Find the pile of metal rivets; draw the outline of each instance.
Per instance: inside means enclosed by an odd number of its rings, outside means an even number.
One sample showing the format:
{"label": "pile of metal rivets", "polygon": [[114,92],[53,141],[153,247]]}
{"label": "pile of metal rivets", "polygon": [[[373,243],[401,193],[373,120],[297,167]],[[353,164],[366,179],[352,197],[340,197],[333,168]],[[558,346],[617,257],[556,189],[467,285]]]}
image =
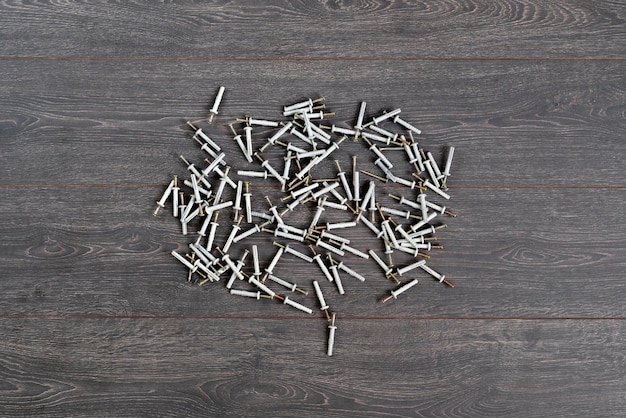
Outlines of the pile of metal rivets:
{"label": "pile of metal rivets", "polygon": [[[435,243],[435,232],[446,224],[435,225],[441,215],[457,216],[443,206],[430,200],[451,199],[446,189],[455,147],[449,147],[442,170],[432,154],[423,150],[413,136],[421,134],[420,130],[402,118],[400,109],[380,113],[364,124],[366,103],[361,102],[356,122],[350,128],[323,124],[323,120],[336,115],[325,111],[324,98],[310,99],[283,107],[282,120],[257,119],[250,116],[235,121],[244,125],[241,134],[229,123],[234,139],[249,165],[257,161],[260,167],[232,172],[221,146],[202,129],[189,122],[193,137],[208,155],[202,168],[182,157],[190,176],[181,183],[175,175],[158,202],[154,215],[171,200],[173,216],[179,219],[183,235],[189,235],[189,225],[194,228],[196,236],[185,255],[172,250],[172,255],[188,269],[187,280],[200,286],[226,278],[226,288],[234,295],[256,299],[273,299],[312,315],[313,309],[294,299],[295,292],[308,296],[306,285],[288,281],[274,274],[282,255],[288,254],[319,267],[321,277],[340,294],[345,294],[342,275],[346,274],[364,283],[365,277],[341,260],[345,254],[375,261],[387,279],[397,287],[382,299],[384,303],[416,285],[418,278],[403,282],[401,278],[418,268],[441,283],[454,287],[444,276],[427,265],[430,250],[443,247]],[[334,178],[315,178],[315,172],[321,163],[330,161],[342,143],[361,142],[371,152],[372,160],[379,173],[357,169],[356,156],[352,157],[352,173],[346,173],[338,160],[334,160],[337,172]],[[275,181],[283,194],[284,208],[280,209],[266,196],[269,209],[253,208],[250,178]],[[268,263],[259,260],[258,245],[252,245],[236,256],[230,248],[255,234],[272,234],[276,251]],[[329,324],[327,355],[333,354],[336,313],[330,313],[319,280],[311,280],[319,306]],[[367,240],[368,250],[361,250],[341,232],[363,224],[378,240]],[[226,241],[219,247],[215,242],[220,211],[232,210],[232,221]],[[290,214],[308,205],[313,205],[312,217],[305,227],[289,223]],[[411,176],[403,177],[389,155],[393,153],[400,155]],[[221,86],[210,111],[209,126],[217,113],[225,89]],[[392,258],[394,250],[413,257],[411,262],[396,267]],[[384,197],[376,194],[377,183],[392,185],[399,191]],[[280,158],[263,158],[270,148],[279,151]],[[350,217],[349,221],[331,222],[339,213]],[[227,187],[231,188],[235,198],[228,200],[223,197]],[[362,185],[361,172],[372,179]],[[297,246],[309,246],[310,255],[305,253]],[[384,249],[388,262],[375,250]],[[252,267],[245,262],[252,252]],[[387,196],[392,204],[381,205]],[[238,282],[250,284],[243,288]],[[417,197],[406,197],[415,192]]]}

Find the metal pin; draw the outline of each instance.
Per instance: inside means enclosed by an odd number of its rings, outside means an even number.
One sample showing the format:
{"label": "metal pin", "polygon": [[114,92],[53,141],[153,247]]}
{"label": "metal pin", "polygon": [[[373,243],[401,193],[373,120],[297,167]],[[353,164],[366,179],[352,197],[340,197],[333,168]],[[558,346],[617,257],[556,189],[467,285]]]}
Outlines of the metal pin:
{"label": "metal pin", "polygon": [[242,222],[244,216],[240,216],[238,219],[237,223],[233,225],[232,229],[228,238],[223,248],[224,251],[227,252],[232,244],[234,239],[236,235],[241,229],[240,223]]}
{"label": "metal pin", "polygon": [[[178,187],[178,177],[174,175],[174,187],[172,187],[172,216],[176,218],[178,217],[178,195],[180,192],[180,187]],[[158,212],[158,210],[155,211]]]}
{"label": "metal pin", "polygon": [[417,262],[416,262],[404,267],[397,269],[398,274],[401,276],[406,273],[418,267],[424,266],[426,262],[425,260],[421,260]]}
{"label": "metal pin", "polygon": [[443,179],[443,175],[434,157],[431,152],[427,152],[426,154],[428,159],[431,163],[431,166],[435,173],[437,181]]}
{"label": "metal pin", "polygon": [[187,169],[192,173],[196,175],[199,178],[203,177],[199,171],[195,168],[195,165],[186,160],[184,156],[180,155],[180,159],[187,165]]}
{"label": "metal pin", "polygon": [[[411,173],[412,176],[417,179],[421,182],[423,183],[424,181],[425,180],[416,173]],[[425,188],[422,189],[425,190]]]}
{"label": "metal pin", "polygon": [[381,206],[380,211],[392,215],[401,217],[407,219],[411,218],[411,212],[409,211],[404,211],[392,208],[382,207]]}
{"label": "metal pin", "polygon": [[198,267],[189,262],[186,258],[182,256],[174,250],[170,253],[189,269],[191,273],[195,272],[196,271]]}
{"label": "metal pin", "polygon": [[[192,128],[195,132],[193,137],[195,140],[197,135],[199,137],[204,141],[211,147],[216,151],[220,151],[221,149],[218,144],[217,144],[207,135],[201,130],[203,129],[198,128],[195,126],[189,121],[187,121],[187,125]],[[209,150],[202,147],[206,152],[210,153]]]}
{"label": "metal pin", "polygon": [[273,245],[278,246],[278,249],[267,268],[263,269],[266,273],[263,279],[264,282],[265,280],[269,274],[272,274],[274,269],[282,255],[283,255],[285,247],[276,242],[273,242]]}
{"label": "metal pin", "polygon": [[240,277],[236,272],[237,271],[241,273],[243,275],[245,275],[241,270],[245,264],[245,260],[248,254],[249,254],[249,250],[245,249],[244,253],[240,259],[237,262],[235,267],[236,267],[235,271],[232,271],[230,278],[226,285],[227,288],[230,289],[237,278]]}
{"label": "metal pin", "polygon": [[[322,129],[309,121],[309,126],[313,135],[313,137],[318,139],[326,144],[330,144],[330,140],[331,136]],[[310,115],[306,114],[307,116],[306,115],[307,120],[310,120]]]}
{"label": "metal pin", "polygon": [[246,143],[245,142],[246,148],[246,154],[252,157],[253,152],[252,139],[252,127],[248,124],[250,123],[246,123],[246,126],[243,127],[244,131]]}
{"label": "metal pin", "polygon": [[243,194],[246,211],[246,222],[248,223],[252,223],[252,216],[251,197],[251,193],[249,193],[249,182],[245,181],[247,182],[244,182],[245,189],[245,193]]}
{"label": "metal pin", "polygon": [[287,182],[286,181],[269,163],[269,161],[265,160],[261,157],[259,153],[254,153],[254,156],[261,162],[261,166],[263,167],[274,177],[283,185]]}
{"label": "metal pin", "polygon": [[338,175],[340,179],[345,192],[347,196],[348,200],[353,200],[353,197],[352,192],[348,183],[345,172],[342,171],[338,160],[335,160],[335,163],[339,172],[338,171]]}
{"label": "metal pin", "polygon": [[381,122],[388,119],[393,117],[401,113],[401,108],[400,110],[399,108],[389,112],[383,113],[383,115],[377,117],[372,120],[373,125],[377,125]]}
{"label": "metal pin", "polygon": [[252,163],[253,162],[252,155],[248,153],[247,145],[243,143],[241,135],[236,132],[232,124],[228,125],[235,136],[233,138],[239,147],[242,153],[248,162],[248,163]]}
{"label": "metal pin", "polygon": [[333,350],[334,344],[335,334],[337,327],[336,325],[335,327],[335,313],[333,313],[332,316],[332,320],[330,325],[328,326],[329,330],[329,337],[328,342],[327,353],[328,357],[333,355]]}
{"label": "metal pin", "polygon": [[[217,221],[219,214],[219,210],[218,210],[214,212],[213,222],[211,222],[211,227],[207,241],[206,247],[208,251],[211,251],[215,237],[216,232],[217,228],[219,225]],[[197,245],[200,239],[203,235],[199,235],[199,237],[197,243]],[[207,216],[206,219],[210,219],[210,216]]]}
{"label": "metal pin", "polygon": [[291,134],[299,139],[304,142],[316,148],[316,144],[314,140],[310,139],[303,133],[299,130],[295,128],[298,127],[302,127],[301,125],[296,122],[293,122],[294,127],[290,130],[290,134]]}
{"label": "metal pin", "polygon": [[373,124],[368,127],[373,131],[377,133],[389,138],[391,141],[395,141],[398,137],[398,134],[396,133],[391,132]]}
{"label": "metal pin", "polygon": [[388,179],[377,175],[365,170],[360,170],[360,172],[364,174],[386,183],[388,182]]}
{"label": "metal pin", "polygon": [[311,314],[313,313],[312,309],[309,308],[301,304],[290,299],[289,298],[288,296],[284,296],[283,303],[291,306],[306,313]]}
{"label": "metal pin", "polygon": [[[324,112],[320,110],[319,112],[312,112],[312,110],[316,110],[325,108],[325,105],[324,105],[313,108],[311,108],[311,111],[307,112],[299,112],[295,114],[295,117],[299,118],[303,118],[305,117],[302,115],[306,113],[308,118],[311,119],[323,119],[326,117],[331,117],[336,115],[336,113],[334,112]],[[322,126],[322,128],[329,129],[331,128]]]}
{"label": "metal pin", "polygon": [[165,203],[169,197],[173,190],[175,185],[175,177],[169,184],[163,194],[159,201],[155,202],[157,203],[157,207],[153,213],[153,217],[154,215],[156,217],[158,213],[161,208],[164,208]]}
{"label": "metal pin", "polygon": [[455,148],[456,147],[450,146],[448,152],[447,158],[445,166],[443,173],[443,178],[442,182],[445,188],[447,180],[447,179],[450,175],[450,170],[453,157]]}
{"label": "metal pin", "polygon": [[248,279],[249,283],[253,284],[266,293],[272,297],[277,296],[275,292],[259,281],[253,276],[252,276]]}
{"label": "metal pin", "polygon": [[[392,175],[390,177],[391,178],[393,182],[409,187],[411,189],[418,188],[418,186],[416,182],[411,180],[411,181]],[[388,177],[390,173],[390,172],[387,173]]]}
{"label": "metal pin", "polygon": [[328,310],[329,306],[327,304],[325,300],[319,284],[316,280],[313,280],[313,286],[319,302],[320,304],[320,310],[324,311],[325,314],[328,320],[330,320],[330,315],[329,317]]}
{"label": "metal pin", "polygon": [[369,255],[365,253],[364,253],[357,249],[349,246],[348,244],[344,243],[340,244],[340,249],[343,250],[347,251],[357,256],[365,259],[369,259]]}
{"label": "metal pin", "polygon": [[440,188],[441,186],[436,174],[433,168],[432,163],[430,160],[424,160],[424,165],[435,187]]}
{"label": "metal pin", "polygon": [[357,222],[353,221],[349,222],[331,223],[326,223],[326,229],[329,230],[340,229],[349,228],[353,227],[357,225]]}
{"label": "metal pin", "polygon": [[[236,264],[231,260],[229,255],[227,254],[223,254],[222,257],[222,261],[224,261],[230,270],[241,280],[245,279],[244,278],[243,274],[241,273],[240,269],[238,269]],[[223,253],[219,248],[215,248],[219,251],[217,252]]]}
{"label": "metal pin", "polygon": [[217,191],[216,190],[215,195],[213,203],[214,205],[218,204],[221,199],[228,177],[228,174],[230,170],[230,166],[226,166],[226,168],[220,180]]}
{"label": "metal pin", "polygon": [[338,149],[340,144],[347,138],[344,136],[337,141],[332,143],[330,147],[325,150],[324,154],[318,156],[311,160],[312,161],[299,171],[296,175],[297,178],[302,178],[305,174],[307,172],[314,166],[318,164],[329,156],[333,152]]}
{"label": "metal pin", "polygon": [[306,201],[308,201],[308,197],[305,195],[301,195],[295,200],[294,201],[287,205],[287,209],[285,210],[292,211],[293,211],[295,207],[302,203]]}
{"label": "metal pin", "polygon": [[424,186],[425,186],[433,191],[445,199],[448,200],[450,199],[450,195],[449,195],[433,184],[428,180],[424,181]]}
{"label": "metal pin", "polygon": [[223,153],[221,153],[215,157],[213,161],[208,160],[210,159],[205,159],[205,161],[209,164],[202,172],[202,177],[204,178],[206,177],[217,168],[219,164],[223,163],[224,164],[225,153],[221,152]]}
{"label": "metal pin", "polygon": [[381,268],[384,272],[385,276],[387,276],[387,277],[392,273],[392,269],[372,250],[369,250],[368,252],[372,258]]}
{"label": "metal pin", "polygon": [[380,159],[375,159],[374,164],[378,167],[384,172],[386,177],[390,180],[394,182],[397,182],[396,178],[391,171]]}
{"label": "metal pin", "polygon": [[[192,136],[192,138],[199,144],[202,151],[204,151],[209,154],[212,158],[216,158],[218,155],[215,150],[210,147],[207,143],[203,142],[199,139],[197,135]],[[224,165],[225,163],[223,160],[218,163]]]}
{"label": "metal pin", "polygon": [[325,238],[340,243],[350,244],[350,240],[335,234],[327,232],[328,230],[327,228],[326,230],[322,230],[319,234],[321,238]]}
{"label": "metal pin", "polygon": [[[181,219],[182,217],[182,215],[186,208],[185,204],[184,203],[184,194],[181,190],[181,192],[179,192],[179,214],[181,215]],[[180,220],[182,221],[182,219]]]}
{"label": "metal pin", "polygon": [[390,169],[393,168],[393,165],[383,153],[376,145],[377,144],[373,144],[366,138],[364,138],[364,141],[368,144],[369,148],[368,147],[369,150],[374,152],[378,158],[380,158],[383,163]]}
{"label": "metal pin", "polygon": [[239,212],[242,208],[241,207],[241,200],[243,188],[243,182],[240,180],[238,180],[234,204],[233,207],[234,212],[234,216],[233,220],[236,221],[239,217]]}
{"label": "metal pin", "polygon": [[220,177],[225,179],[225,180],[232,189],[236,189],[237,185],[236,184],[228,175],[228,171],[230,170],[230,167],[226,166],[226,171],[223,171],[218,167],[215,168],[215,171]]}
{"label": "metal pin", "polygon": [[365,209],[374,197],[375,195],[375,182],[371,181],[369,181],[368,189],[365,194],[364,199],[363,197],[361,211],[365,210]]}
{"label": "metal pin", "polygon": [[368,139],[383,143],[384,144],[388,146],[392,143],[391,139],[389,137],[385,137],[367,132],[361,132],[361,137],[365,139]]}
{"label": "metal pin", "polygon": [[432,276],[441,283],[444,283],[450,287],[454,288],[454,285],[446,280],[444,275],[441,274],[429,267],[424,263],[425,264],[420,265],[419,267],[426,272]]}
{"label": "metal pin", "polygon": [[[410,227],[412,234],[410,235],[412,238],[421,235],[429,234],[435,232],[435,228],[428,224],[437,216],[437,212],[431,212],[428,217],[415,224]],[[426,229],[422,231],[418,231],[423,227],[426,227]]]}
{"label": "metal pin", "polygon": [[306,182],[306,178],[309,178],[307,177],[302,178],[295,177],[291,182],[287,184],[287,186],[289,190],[293,189]]}
{"label": "metal pin", "polygon": [[[284,157],[284,162],[283,172],[282,176],[286,181],[289,180],[289,173],[291,165],[292,153],[290,150],[287,153],[286,157]],[[283,192],[284,190],[284,183],[283,185]]]}
{"label": "metal pin", "polygon": [[426,206],[431,208],[440,212],[440,214],[445,214],[452,217],[457,217],[457,214],[451,211],[447,210],[445,206],[441,206],[428,201],[425,202]]}
{"label": "metal pin", "polygon": [[[345,203],[349,200],[347,198],[343,196],[334,188],[328,190],[340,203],[341,204],[347,204]],[[324,182],[322,183],[324,186],[328,186],[329,184],[328,182]]]}
{"label": "metal pin", "polygon": [[[324,187],[312,194],[313,199],[317,199],[321,196],[324,195],[339,186],[339,183],[335,180],[337,179],[320,179],[315,181],[318,182],[318,181],[323,183]],[[328,181],[330,181],[333,183],[328,183]]]}
{"label": "metal pin", "polygon": [[255,298],[259,300],[262,298],[267,298],[271,299],[271,296],[267,295],[261,295],[261,291],[254,292],[242,290],[232,289],[230,289],[230,294],[233,295],[237,295],[246,297]]}
{"label": "metal pin", "polygon": [[254,271],[253,275],[257,280],[260,279],[261,273],[259,261],[258,248],[259,247],[255,244],[252,245],[253,266]]}
{"label": "metal pin", "polygon": [[413,141],[413,139],[410,131],[409,133],[412,141],[411,146],[412,151],[414,156],[416,160],[414,164],[414,165],[419,173],[423,172],[425,169],[423,162],[424,158],[423,157],[423,152],[419,147],[418,143]]}
{"label": "metal pin", "polygon": [[245,238],[249,237],[255,233],[262,231],[261,230],[259,226],[255,224],[253,227],[237,236],[233,239],[233,242],[236,243],[240,241]]}
{"label": "metal pin", "polygon": [[[388,219],[384,219],[381,223],[381,228],[384,233],[385,238],[388,244],[395,248],[399,247],[399,245],[396,238],[390,225],[390,220]],[[386,253],[390,254],[394,251],[392,250]]]}
{"label": "metal pin", "polygon": [[206,248],[199,246],[193,246],[193,243],[189,243],[189,248],[193,251],[192,258],[198,257],[194,264],[205,272],[209,277],[210,281],[219,281],[219,277],[215,274],[214,270],[210,269],[219,259],[206,250]]}
{"label": "metal pin", "polygon": [[293,255],[301,259],[310,263],[314,260],[310,257],[296,250],[295,250],[288,245],[286,245],[284,249],[285,252]]}
{"label": "metal pin", "polygon": [[417,134],[421,134],[421,130],[420,130],[402,119],[401,119],[399,115],[396,115],[393,121],[397,124]]}
{"label": "metal pin", "polygon": [[330,254],[328,254],[328,258],[331,264],[330,269],[332,273],[335,284],[340,295],[346,294],[345,293],[340,276],[338,270],[338,268],[336,264],[332,258]]}
{"label": "metal pin", "polygon": [[324,242],[321,238],[316,241],[315,245],[316,245],[340,256],[344,256],[345,252],[337,248],[336,248],[329,244],[325,242]]}
{"label": "metal pin", "polygon": [[274,236],[289,239],[300,242],[304,242],[305,237],[303,236],[296,235],[291,233],[284,232],[277,229],[273,231],[269,230],[265,230],[264,232],[269,232],[274,234]]}
{"label": "metal pin", "polygon": [[349,129],[338,127],[334,125],[332,125],[331,130],[332,133],[335,133],[345,135],[357,135],[357,131]]}
{"label": "metal pin", "polygon": [[403,228],[402,225],[397,225],[395,229],[395,231],[400,232],[400,233],[405,240],[416,250],[418,250],[420,244],[413,239]]}
{"label": "metal pin", "polygon": [[215,97],[215,101],[213,103],[213,107],[208,111],[212,113],[209,117],[209,124],[213,123],[213,117],[218,114],[217,109],[222,101],[222,97],[224,94],[224,87],[220,87],[218,91],[217,92],[217,97]]}
{"label": "metal pin", "polygon": [[318,204],[316,211],[311,222],[309,226],[309,229],[313,229],[317,224],[323,212],[325,211],[324,204],[326,200],[326,196],[323,196],[321,204]]}
{"label": "metal pin", "polygon": [[347,273],[351,276],[364,283],[365,279],[362,275],[361,275],[352,269],[346,266],[342,260],[337,266],[337,268],[342,270]]}
{"label": "metal pin", "polygon": [[181,214],[181,222],[188,223],[187,218],[192,209],[195,202],[195,196],[191,195],[188,203],[185,207],[184,211]]}
{"label": "metal pin", "polygon": [[324,101],[325,99],[324,97],[320,97],[320,98],[312,100],[310,98],[302,102],[296,103],[288,106],[284,106],[284,111],[287,112],[292,111],[292,110],[306,107],[313,106],[314,103],[317,103],[321,101]]}
{"label": "metal pin", "polygon": [[415,279],[410,282],[402,286],[396,290],[393,290],[390,292],[391,294],[382,300],[382,304],[386,302],[392,298],[397,299],[397,296],[412,287],[419,283],[418,282],[418,281],[419,280]]}
{"label": "metal pin", "polygon": [[266,274],[266,277],[275,282],[287,288],[292,292],[296,291],[305,295],[309,295],[307,291],[297,287],[297,285],[284,280],[277,277],[272,274]]}
{"label": "metal pin", "polygon": [[357,164],[356,160],[358,156],[352,156],[353,182],[353,193],[356,209],[358,212],[359,208],[359,202],[361,201],[360,196],[360,185],[359,172],[356,168]]}
{"label": "metal pin", "polygon": [[382,235],[382,231],[380,230],[371,222],[364,216],[363,217],[361,212],[357,217],[357,222],[362,221],[376,236],[376,238],[380,238]]}
{"label": "metal pin", "polygon": [[320,254],[317,254],[313,245],[309,245],[309,247],[313,253],[313,255],[312,259],[315,260],[318,265],[327,279],[331,282],[333,282],[333,278],[327,267],[323,261]]}
{"label": "metal pin", "polygon": [[268,177],[268,173],[267,171],[263,171],[243,170],[237,170],[237,175],[245,177],[258,178],[267,179]]}
{"label": "metal pin", "polygon": [[268,127],[277,127],[279,126],[279,122],[275,121],[259,119],[256,119],[248,116],[246,119],[237,119],[238,122],[245,122],[251,125],[263,126]]}

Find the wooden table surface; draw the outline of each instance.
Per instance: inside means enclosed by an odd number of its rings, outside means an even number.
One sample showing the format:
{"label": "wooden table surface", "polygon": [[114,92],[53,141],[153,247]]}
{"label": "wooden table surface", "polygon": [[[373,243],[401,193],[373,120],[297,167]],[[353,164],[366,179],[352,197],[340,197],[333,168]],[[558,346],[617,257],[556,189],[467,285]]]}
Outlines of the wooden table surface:
{"label": "wooden table surface", "polygon": [[[0,0],[0,333],[0,416],[327,416],[600,416],[623,416],[626,412],[626,213],[626,174],[624,169],[626,122],[626,5],[618,1],[475,0],[407,1],[292,1],[148,2],[35,2]],[[206,129],[224,148],[233,171],[248,167],[226,126],[239,117],[278,118],[283,105],[322,95],[336,116],[329,122],[348,127],[354,124],[361,100],[367,102],[367,117],[398,107],[422,132],[419,143],[442,161],[449,145],[456,148],[449,184],[449,208],[459,213],[436,235],[444,250],[432,250],[429,263],[457,285],[450,289],[421,272],[407,275],[421,283],[392,302],[379,302],[394,287],[374,262],[347,255],[343,260],[366,277],[364,284],[345,276],[346,295],[340,296],[313,265],[286,256],[276,272],[311,290],[311,280],[319,278],[338,323],[334,356],[326,356],[327,324],[312,291],[296,299],[316,310],[311,316],[269,300],[254,301],[229,295],[223,281],[199,286],[188,283],[185,268],[169,254],[173,249],[182,253],[195,235],[181,236],[180,224],[165,210],[153,218],[154,205],[173,175],[186,176],[179,154],[201,164],[203,156],[184,121],[191,120]],[[362,143],[345,141],[335,155],[349,167],[350,156],[357,155],[360,168],[376,171],[371,154]],[[274,181],[251,181],[254,206],[267,212],[264,194],[277,201],[282,194]],[[361,224],[349,232],[357,249],[383,251],[382,244]],[[244,244],[259,244],[263,266],[272,258],[271,235],[259,233]],[[206,122],[218,86],[227,88],[214,124]],[[223,243],[230,230],[232,212],[223,211],[215,242]],[[384,201],[386,193],[413,193],[401,186],[379,183],[376,194]],[[308,221],[315,206],[308,206],[288,218],[295,223]],[[319,170],[319,177],[336,175],[333,165]],[[245,246],[239,244],[232,252],[237,258]]]}

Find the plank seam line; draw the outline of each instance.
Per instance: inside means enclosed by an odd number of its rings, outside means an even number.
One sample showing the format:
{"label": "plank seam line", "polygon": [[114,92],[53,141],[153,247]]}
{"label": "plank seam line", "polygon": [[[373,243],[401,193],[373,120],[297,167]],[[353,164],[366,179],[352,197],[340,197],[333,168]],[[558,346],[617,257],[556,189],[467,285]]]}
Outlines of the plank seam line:
{"label": "plank seam line", "polygon": [[[163,188],[162,184],[141,183],[133,184],[108,184],[96,183],[74,184],[23,184],[18,183],[14,184],[0,184],[0,189],[61,189],[84,188],[118,189]],[[626,185],[546,185],[534,184],[508,185],[504,184],[500,185],[497,184],[493,185],[450,185],[449,189],[461,190],[520,189],[626,189]],[[270,186],[258,185],[262,188],[272,189]],[[389,185],[386,187],[404,187],[400,185]]]}
{"label": "plank seam line", "polygon": [[461,62],[478,61],[508,61],[512,62],[553,61],[625,61],[626,57],[593,57],[589,56],[573,57],[427,57],[397,57],[391,56],[369,57],[323,57],[319,56],[269,57],[258,56],[248,57],[206,56],[184,56],[162,57],[154,56],[132,57],[116,56],[112,57],[96,56],[0,56],[0,61],[201,61],[205,62],[214,61],[274,61],[278,62],[315,61],[327,62],[334,61],[391,61],[396,62],[405,61],[409,62],[446,61],[452,62],[457,61]]}
{"label": "plank seam line", "polygon": [[[94,321],[101,320],[272,320],[296,320],[319,321],[321,317],[281,316],[266,316],[266,317],[246,315],[235,315],[231,316],[219,315],[185,315],[177,316],[157,315],[153,316],[147,315],[0,315],[0,320],[90,320]],[[422,317],[416,316],[364,316],[354,315],[352,316],[342,316],[341,320],[351,320],[355,321],[368,320],[399,320],[422,321],[626,321],[626,317],[587,317],[581,316],[545,317],[541,316],[533,317],[502,317],[498,316],[488,317],[450,317],[426,316]]]}

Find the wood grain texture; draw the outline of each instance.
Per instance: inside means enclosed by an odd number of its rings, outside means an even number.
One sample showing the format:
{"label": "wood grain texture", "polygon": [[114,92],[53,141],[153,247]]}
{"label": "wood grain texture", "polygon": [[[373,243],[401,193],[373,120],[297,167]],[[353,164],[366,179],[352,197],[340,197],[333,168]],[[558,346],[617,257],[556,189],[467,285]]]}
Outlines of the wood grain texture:
{"label": "wood grain texture", "polygon": [[[379,299],[395,286],[385,279],[377,264],[349,255],[343,258],[345,263],[363,274],[368,281],[361,283],[347,276],[342,279],[348,295],[339,296],[332,284],[326,282],[317,266],[286,255],[276,269],[277,276],[295,281],[311,292],[309,296],[296,298],[311,307],[318,306],[310,283],[313,278],[319,279],[334,309],[348,316],[402,317],[517,318],[625,317],[622,273],[626,267],[626,227],[623,222],[626,190],[527,189],[476,190],[454,189],[451,205],[459,204],[460,217],[443,219],[449,226],[437,234],[444,250],[433,250],[429,265],[445,274],[457,287],[448,289],[421,272],[409,275],[422,281],[416,291],[394,304],[381,305]],[[89,315],[224,316],[237,315],[270,317],[298,315],[297,311],[275,303],[260,303],[231,297],[222,283],[208,284],[204,290],[187,284],[185,269],[168,254],[173,250],[185,252],[187,243],[195,241],[196,226],[190,228],[191,235],[184,237],[176,220],[167,212],[154,219],[150,213],[159,192],[154,189],[52,189],[36,190],[21,198],[23,213],[3,217],[0,226],[3,242],[0,263],[7,268],[0,286],[0,313],[4,315]],[[235,258],[253,243],[259,245],[262,264],[268,263],[274,252],[270,245],[275,238],[268,234],[259,234],[244,242],[234,245],[231,252]],[[340,233],[353,241],[353,246],[362,250],[374,249],[382,254],[382,246],[364,226]],[[216,244],[222,245],[230,231],[231,211],[222,211],[223,221],[217,231]],[[310,219],[312,208],[305,207],[284,218],[295,226]],[[7,189],[0,212],[9,213],[13,201],[19,200],[23,190]],[[395,255],[394,260],[400,266],[410,263],[412,258]],[[265,192],[256,198],[261,209]],[[306,247],[295,243],[295,247],[308,254]],[[588,207],[594,207],[594,218],[588,216]],[[378,188],[384,204],[385,188]],[[248,288],[243,282],[235,287]],[[294,261],[299,271],[293,272]]]}
{"label": "wood grain texture", "polygon": [[[17,416],[386,416],[622,416],[626,406],[624,275],[626,260],[624,141],[626,130],[626,6],[620,1],[459,0],[417,1],[273,1],[68,2],[0,0],[0,335],[0,416]],[[424,131],[419,142],[441,160],[447,146],[457,146],[448,206],[460,214],[436,235],[445,249],[431,252],[429,263],[457,285],[451,290],[418,271],[419,285],[384,306],[379,300],[393,288],[373,262],[346,255],[344,262],[367,277],[364,284],[342,275],[347,294],[340,298],[328,281],[320,281],[327,300],[340,319],[334,357],[326,357],[327,324],[312,293],[293,297],[315,310],[311,316],[273,301],[237,299],[226,292],[223,281],[200,288],[185,281],[186,271],[168,252],[185,250],[192,237],[181,237],[178,223],[167,214],[151,217],[154,204],[173,174],[186,175],[179,154],[199,163],[203,157],[183,121],[188,118],[204,127],[210,104],[219,85],[228,88],[215,125],[207,130],[223,145],[233,169],[246,167],[225,124],[244,114],[275,118],[283,104],[322,95],[337,116],[330,123],[352,125],[360,101],[368,101],[368,115],[397,107]],[[311,290],[311,278],[322,278],[317,269],[286,255],[275,272]],[[356,154],[361,168],[377,171],[362,144],[346,141],[336,155],[343,160]],[[278,201],[277,186],[268,180],[252,182],[254,208],[267,209],[264,194]],[[264,263],[272,257],[271,237],[260,233],[232,250],[237,257],[247,245],[259,243]],[[361,225],[344,234],[363,250],[381,245]],[[291,224],[306,225],[314,208],[306,206],[286,217]],[[387,193],[411,195],[404,188],[378,184],[377,197],[388,206]],[[227,210],[220,215],[217,243],[225,239],[233,215]],[[335,176],[331,161],[316,168],[315,176]],[[265,157],[280,165],[281,149],[269,149]],[[260,145],[270,132],[255,129],[255,145]],[[393,256],[397,266],[408,262],[409,257]],[[404,165],[401,154],[393,157],[398,166]]]}
{"label": "wood grain texture", "polygon": [[132,58],[143,57],[166,58],[188,57],[271,58],[364,58],[368,60],[379,58],[526,58],[531,57],[564,58],[625,58],[626,44],[623,34],[626,7],[619,1],[587,1],[549,2],[534,0],[463,1],[453,0],[431,2],[393,1],[273,1],[268,4],[249,1],[194,2],[179,1],[156,4],[148,1],[124,2],[113,7],[106,1],[93,1],[60,5],[50,2],[3,1],[0,5],[0,38],[4,39],[1,57],[109,57]]}
{"label": "wood grain texture", "polygon": [[0,413],[5,416],[29,414],[40,416],[62,416],[69,411],[82,416],[123,415],[146,416],[334,416],[521,416],[536,417],[560,415],[615,416],[626,407],[623,391],[626,384],[624,321],[518,321],[398,320],[356,321],[339,319],[334,357],[325,356],[326,337],[324,320],[247,320],[225,319],[185,321],[153,319],[131,320],[100,319],[88,320],[0,320],[3,340],[0,346]]}
{"label": "wood grain texture", "polygon": [[[186,117],[205,127],[203,121],[219,84],[228,87],[216,125],[206,130],[224,146],[233,169],[246,164],[226,124],[245,114],[266,118],[279,118],[281,106],[311,96],[326,95],[328,107],[339,114],[327,123],[353,125],[360,100],[369,102],[368,116],[379,114],[383,109],[402,108],[406,118],[424,130],[419,142],[438,156],[448,144],[459,147],[454,166],[454,184],[459,186],[522,185],[626,186],[622,160],[626,130],[626,68],[623,62],[429,62],[425,63],[263,62],[235,63],[227,62],[69,62],[0,62],[3,78],[0,85],[8,98],[0,103],[0,126],[1,184],[162,184],[168,173],[182,167],[177,155],[200,156],[198,148],[184,122]],[[338,153],[363,155],[364,161],[374,161],[362,145],[346,141]],[[255,134],[255,146],[262,145],[269,133]],[[37,170],[21,169],[36,164]],[[379,172],[371,163],[369,170]]]}

